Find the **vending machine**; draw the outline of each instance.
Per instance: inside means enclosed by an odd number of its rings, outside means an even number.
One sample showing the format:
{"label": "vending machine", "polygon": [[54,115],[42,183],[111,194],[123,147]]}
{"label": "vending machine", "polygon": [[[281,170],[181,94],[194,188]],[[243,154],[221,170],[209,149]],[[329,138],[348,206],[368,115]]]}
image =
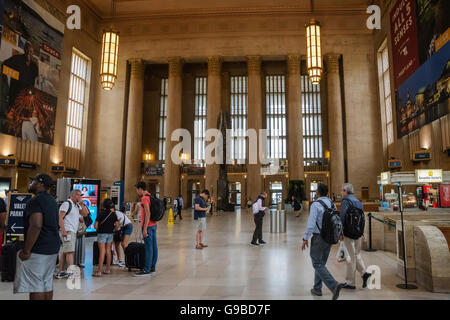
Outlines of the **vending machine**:
{"label": "vending machine", "polygon": [[[89,210],[93,222],[95,222],[98,214],[98,210],[100,210],[100,195],[101,181],[97,179],[75,178],[61,178],[57,180],[57,201],[61,203],[69,198],[71,190],[80,190],[82,195],[82,200]],[[89,233],[95,233],[96,231],[94,228],[94,223],[88,227],[86,231]]]}
{"label": "vending machine", "polygon": [[440,187],[440,207],[445,208],[446,208],[450,207],[450,184],[441,184]]}

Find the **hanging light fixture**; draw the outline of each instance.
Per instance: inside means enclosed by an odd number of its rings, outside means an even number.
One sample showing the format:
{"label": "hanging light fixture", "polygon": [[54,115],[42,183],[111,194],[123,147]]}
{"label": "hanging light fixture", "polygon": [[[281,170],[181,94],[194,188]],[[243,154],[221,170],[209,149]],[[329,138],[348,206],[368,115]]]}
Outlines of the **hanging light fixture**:
{"label": "hanging light fixture", "polygon": [[309,77],[312,83],[316,85],[320,83],[322,72],[323,66],[321,48],[321,39],[320,24],[313,17],[306,26],[307,53],[307,68]]}
{"label": "hanging light fixture", "polygon": [[104,31],[103,35],[102,46],[102,52],[101,69],[100,74],[102,87],[106,90],[110,90],[114,87],[117,76],[118,60],[119,37],[119,33],[111,30],[107,31]]}
{"label": "hanging light fixture", "polygon": [[[111,90],[114,86],[117,78],[118,60],[119,38],[119,32],[115,31],[112,29],[108,29],[103,32],[102,47],[102,53],[100,69],[100,74],[101,82],[103,89],[107,90]],[[112,16],[115,17],[115,0],[112,0],[111,6],[112,8]]]}

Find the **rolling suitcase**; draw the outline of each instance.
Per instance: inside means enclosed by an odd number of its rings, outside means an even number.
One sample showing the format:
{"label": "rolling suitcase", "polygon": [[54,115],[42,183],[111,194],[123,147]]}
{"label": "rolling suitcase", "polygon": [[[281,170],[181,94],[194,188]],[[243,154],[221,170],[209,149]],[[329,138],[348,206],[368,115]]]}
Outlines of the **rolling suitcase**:
{"label": "rolling suitcase", "polygon": [[129,271],[133,269],[140,269],[140,270],[144,269],[145,263],[145,246],[143,243],[133,242],[131,244],[130,242],[124,252],[125,256],[125,264]]}
{"label": "rolling suitcase", "polygon": [[125,259],[125,264],[129,271],[133,269],[140,269],[140,270],[144,269],[145,263],[145,246],[143,242],[142,234],[142,230],[138,221],[135,227],[135,224],[133,224],[133,232],[135,231],[136,242],[129,243],[127,247],[124,251]]}
{"label": "rolling suitcase", "polygon": [[14,281],[16,269],[17,252],[25,247],[23,242],[12,242],[3,245],[2,249],[2,253],[0,261],[1,273],[1,282],[8,281]]}
{"label": "rolling suitcase", "polygon": [[[99,263],[99,252],[98,243],[96,240],[93,244],[93,259],[92,261],[93,265],[98,265]],[[111,249],[111,264],[112,262],[113,256],[113,252]],[[106,257],[105,255],[105,259],[103,264],[106,265]]]}
{"label": "rolling suitcase", "polygon": [[96,241],[94,241],[93,246],[93,265],[98,265],[99,259],[99,253],[98,242]]}
{"label": "rolling suitcase", "polygon": [[74,264],[78,266],[80,265],[84,265],[85,263],[85,237],[84,235],[80,237],[77,237],[76,240],[74,257]]}

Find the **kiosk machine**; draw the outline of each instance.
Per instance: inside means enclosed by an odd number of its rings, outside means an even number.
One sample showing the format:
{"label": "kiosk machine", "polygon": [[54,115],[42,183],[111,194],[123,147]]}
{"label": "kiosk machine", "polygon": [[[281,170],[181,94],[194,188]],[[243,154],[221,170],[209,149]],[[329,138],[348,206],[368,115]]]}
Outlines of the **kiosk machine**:
{"label": "kiosk machine", "polygon": [[112,187],[111,185],[111,198],[115,205],[116,210],[122,211],[121,210],[123,205],[124,199],[124,182],[122,181],[116,181]]}

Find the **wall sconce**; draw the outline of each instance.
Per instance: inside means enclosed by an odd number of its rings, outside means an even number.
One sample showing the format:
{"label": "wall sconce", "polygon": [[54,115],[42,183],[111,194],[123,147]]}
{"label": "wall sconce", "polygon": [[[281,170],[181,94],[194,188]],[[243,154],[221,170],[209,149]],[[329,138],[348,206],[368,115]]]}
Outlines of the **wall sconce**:
{"label": "wall sconce", "polygon": [[151,153],[148,152],[144,154],[144,160],[147,161],[153,161],[154,157],[155,156]]}

